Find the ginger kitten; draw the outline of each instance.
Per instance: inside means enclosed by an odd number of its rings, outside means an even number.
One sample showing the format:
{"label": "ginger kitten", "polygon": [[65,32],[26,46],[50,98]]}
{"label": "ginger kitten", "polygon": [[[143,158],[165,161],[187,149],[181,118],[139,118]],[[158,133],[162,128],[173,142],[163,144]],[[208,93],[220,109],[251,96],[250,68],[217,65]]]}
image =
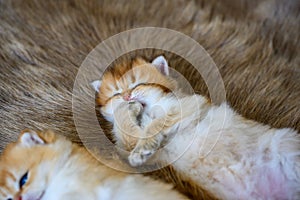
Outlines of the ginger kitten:
{"label": "ginger kitten", "polygon": [[176,82],[169,77],[169,70],[167,62],[164,57],[160,56],[149,63],[139,57],[131,63],[118,65],[104,73],[102,81],[93,81],[94,89],[98,92],[97,99],[101,112],[106,119],[113,123],[116,144],[131,151],[128,161],[133,166],[145,165],[155,154],[156,162],[165,163],[171,163],[176,170],[201,187],[206,189],[220,199],[300,199],[300,138],[296,131],[287,128],[277,129],[244,118],[235,112],[225,102],[218,106],[212,104],[205,98],[199,95],[179,95],[176,86]]}
{"label": "ginger kitten", "polygon": [[121,200],[134,199],[138,200],[143,199],[187,199],[173,190],[171,186],[140,175],[131,175],[113,170],[100,163],[95,159],[84,149],[72,143],[61,136],[57,135],[50,131],[42,132],[36,132],[28,130],[22,132],[17,142],[8,145],[0,159],[0,199],[3,200]]}

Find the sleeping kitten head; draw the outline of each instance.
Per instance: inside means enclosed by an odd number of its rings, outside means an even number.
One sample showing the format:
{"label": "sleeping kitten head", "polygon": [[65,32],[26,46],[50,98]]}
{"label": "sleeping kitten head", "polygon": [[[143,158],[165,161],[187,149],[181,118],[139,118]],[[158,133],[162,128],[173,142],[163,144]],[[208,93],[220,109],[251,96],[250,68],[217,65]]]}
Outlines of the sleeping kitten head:
{"label": "sleeping kitten head", "polygon": [[57,136],[53,132],[39,133],[28,130],[26,130],[21,133],[17,142],[8,145],[1,156],[0,163],[0,200],[42,200],[52,176],[51,172],[54,172],[57,167],[59,151],[53,143],[57,140]]}
{"label": "sleeping kitten head", "polygon": [[169,74],[169,69],[167,61],[163,56],[159,56],[150,63],[141,58],[137,58],[130,63],[124,63],[113,67],[105,72],[101,81],[95,81],[91,84],[97,92],[97,102],[101,107],[101,112],[107,120],[113,122],[113,115],[114,109],[118,107],[123,101],[138,101],[146,108],[150,107],[158,101],[163,96],[170,93],[176,89],[176,82],[168,76]]}

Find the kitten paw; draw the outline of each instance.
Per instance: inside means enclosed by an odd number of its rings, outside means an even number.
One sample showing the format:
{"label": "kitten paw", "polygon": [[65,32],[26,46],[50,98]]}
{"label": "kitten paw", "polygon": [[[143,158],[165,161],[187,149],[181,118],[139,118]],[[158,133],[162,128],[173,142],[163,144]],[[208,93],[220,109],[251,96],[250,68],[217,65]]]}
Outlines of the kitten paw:
{"label": "kitten paw", "polygon": [[114,115],[115,113],[115,118],[118,118],[118,116],[124,116],[124,115],[130,118],[134,118],[134,119],[142,112],[143,108],[142,104],[141,104],[138,102],[122,102],[116,109]]}
{"label": "kitten paw", "polygon": [[131,166],[135,167],[140,166],[143,164],[154,154],[154,150],[140,149],[134,149],[130,154],[128,158],[128,160]]}
{"label": "kitten paw", "polygon": [[141,105],[139,102],[130,102],[128,105],[129,110],[133,113],[134,116],[136,116],[140,114],[143,109],[142,103]]}

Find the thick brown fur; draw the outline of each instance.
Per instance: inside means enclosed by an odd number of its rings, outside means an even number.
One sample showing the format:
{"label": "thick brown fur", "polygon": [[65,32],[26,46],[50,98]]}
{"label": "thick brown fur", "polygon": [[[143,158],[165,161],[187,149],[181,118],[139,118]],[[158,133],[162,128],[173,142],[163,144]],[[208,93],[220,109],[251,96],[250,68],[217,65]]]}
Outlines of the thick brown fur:
{"label": "thick brown fur", "polygon": [[[73,141],[80,143],[72,117],[72,89],[78,68],[88,53],[98,44],[105,39],[122,31],[137,27],[150,26],[164,27],[180,31],[190,36],[200,43],[211,55],[219,69],[224,81],[228,101],[232,107],[245,117],[277,127],[291,127],[300,131],[300,35],[300,2],[296,0],[288,0],[284,1],[276,0],[231,0],[219,1],[215,0],[179,1],[113,1],[17,1],[0,1],[0,61],[1,65],[0,82],[0,126],[1,130],[0,149],[2,150],[6,144],[16,139],[20,130],[26,127],[34,129],[53,129],[59,133],[64,134]],[[180,72],[186,77],[197,92],[208,95],[207,89],[200,76],[196,74],[190,64],[177,56],[165,52],[150,50],[136,51],[124,59],[137,55],[150,60],[160,54],[164,53],[170,65]],[[173,174],[172,168],[155,173],[155,176],[166,179],[176,184],[179,190],[184,191],[197,200],[199,197],[210,198],[187,182],[181,182],[180,174]]]}

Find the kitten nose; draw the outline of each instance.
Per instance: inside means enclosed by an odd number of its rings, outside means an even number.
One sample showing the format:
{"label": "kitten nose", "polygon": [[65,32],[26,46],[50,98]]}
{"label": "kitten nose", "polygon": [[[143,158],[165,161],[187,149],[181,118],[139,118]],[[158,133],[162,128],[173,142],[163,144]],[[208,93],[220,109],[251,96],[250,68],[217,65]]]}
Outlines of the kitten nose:
{"label": "kitten nose", "polygon": [[126,101],[130,101],[131,100],[130,95],[129,93],[125,93],[123,96],[123,99]]}

